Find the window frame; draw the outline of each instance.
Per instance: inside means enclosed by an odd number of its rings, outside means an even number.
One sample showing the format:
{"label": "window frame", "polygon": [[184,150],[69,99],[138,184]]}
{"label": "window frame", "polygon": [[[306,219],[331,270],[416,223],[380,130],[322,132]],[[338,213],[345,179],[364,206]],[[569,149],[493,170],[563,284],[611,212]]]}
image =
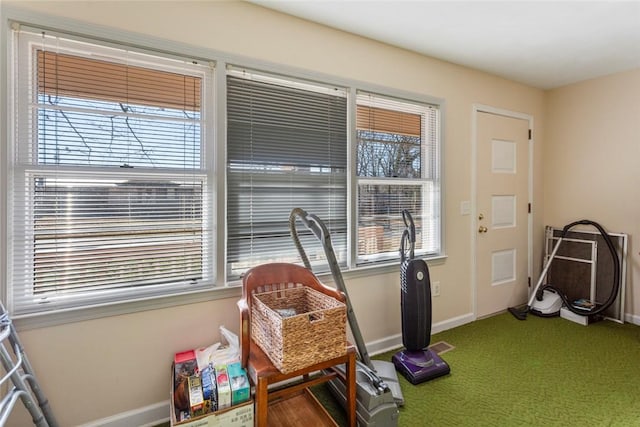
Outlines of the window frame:
{"label": "window frame", "polygon": [[[252,142],[255,134],[255,151],[265,153],[265,148],[282,148],[269,145],[274,133],[283,132],[282,139],[288,147],[279,158],[269,155],[269,160],[258,160],[251,166],[247,161],[246,154],[240,155],[242,142],[233,149],[227,148],[226,188],[227,194],[236,196],[244,194],[236,189],[232,192],[229,183],[244,173],[257,178],[264,172],[265,180],[260,183],[273,185],[275,190],[280,189],[279,182],[299,178],[298,182],[316,183],[321,186],[318,195],[327,199],[329,212],[335,217],[324,217],[330,230],[334,224],[340,229],[344,229],[344,246],[348,238],[348,155],[348,97],[345,89],[332,84],[308,80],[288,75],[278,74],[227,64],[226,71],[227,84],[231,81],[237,93],[232,96],[234,105],[244,107],[251,105],[251,120],[256,119],[256,124],[246,122],[248,113],[234,111],[231,115],[238,121],[233,127],[229,123],[232,117],[227,117],[227,144],[236,137],[233,131],[251,129]],[[287,226],[286,233],[264,235],[258,242],[268,239],[276,248],[282,240],[281,234],[286,234],[288,254],[284,252],[269,262],[300,262],[299,258],[289,237],[288,216],[293,207],[309,208],[303,205],[292,205],[288,211],[276,220],[269,211],[266,216],[249,215],[255,222],[250,222],[252,230],[254,223],[259,224],[280,222]],[[323,147],[315,153],[313,161],[307,163],[298,147],[319,139],[317,134],[330,139],[330,148],[327,153]],[[310,259],[323,258],[324,254],[316,239],[303,236],[307,231],[302,229],[301,238],[309,243],[303,245]],[[233,259],[227,254],[227,282],[237,282],[248,266],[238,274],[231,271]],[[275,125],[266,132],[260,130],[265,114],[276,116]],[[301,126],[291,121],[292,116],[305,115],[314,122],[311,126]],[[310,134],[293,141],[288,132],[293,127],[298,127]],[[300,187],[289,196],[298,201],[301,195],[304,203],[317,203],[314,199],[309,200]],[[266,98],[275,99],[279,107],[267,112],[260,101]],[[346,266],[349,253],[336,251],[340,264]],[[227,235],[226,250],[241,245],[229,243],[232,227],[226,226]],[[317,269],[328,271],[328,266],[321,260],[311,262]],[[236,213],[230,214],[230,202],[226,200],[227,220],[241,216]],[[252,171],[252,166],[274,167],[272,174],[265,170]],[[254,144],[250,142],[243,149],[253,157]],[[344,109],[343,121],[335,121],[338,111]],[[338,145],[344,150],[342,155],[331,154]],[[257,99],[255,105],[246,100],[255,92]],[[342,192],[344,196],[341,202],[332,203]],[[341,246],[333,235],[334,248]],[[340,132],[344,131],[344,139],[336,138]],[[266,204],[257,201],[258,209]],[[294,202],[284,199],[282,205]],[[258,258],[265,253],[256,250]],[[296,101],[289,101],[296,94]],[[227,93],[227,104],[231,98]],[[253,194],[252,187],[247,194]]]}
{"label": "window frame", "polygon": [[[13,123],[7,143],[11,155],[8,175],[13,183],[7,191],[6,215],[10,230],[19,222],[14,217],[18,203],[26,203],[27,211],[24,232],[14,240],[13,231],[7,257],[9,282],[19,271],[11,254],[15,252],[14,245],[24,245],[27,251],[22,264],[22,271],[28,271],[35,260],[35,252],[28,240],[36,226],[34,212],[37,194],[26,179],[30,176],[73,177],[94,176],[98,179],[132,180],[139,179],[163,181],[187,178],[195,183],[201,182],[204,186],[200,200],[202,212],[198,218],[204,224],[210,224],[210,232],[201,233],[203,245],[201,258],[203,279],[197,282],[183,281],[137,287],[134,283],[124,287],[111,289],[88,289],[78,295],[61,294],[52,296],[54,304],[29,294],[27,281],[31,281],[31,292],[36,291],[33,272],[27,275],[23,285],[5,286],[4,293],[8,308],[16,318],[54,314],[70,310],[82,310],[89,307],[126,303],[150,298],[170,296],[197,291],[210,290],[216,283],[216,245],[215,228],[212,223],[216,213],[216,185],[214,163],[215,142],[212,116],[214,109],[212,92],[215,76],[213,66],[194,63],[194,59],[167,54],[70,35],[65,33],[36,34],[30,26],[11,33],[9,56],[14,67],[6,80],[13,83],[10,115]],[[102,61],[128,66],[132,63],[150,69],[198,78],[201,82],[199,107],[198,160],[194,168],[139,166],[134,168],[97,165],[87,163],[51,164],[38,160],[39,128],[39,114],[45,108],[37,98],[39,84],[36,67],[46,44],[44,38],[55,44],[55,52],[90,59],[95,55]],[[93,98],[71,97],[90,103]],[[27,77],[17,75],[25,69]],[[93,111],[87,106],[86,111]]]}
{"label": "window frame", "polygon": [[[364,185],[421,186],[423,195],[427,192],[426,186],[433,184],[439,197],[437,202],[436,241],[437,250],[416,249],[415,253],[417,257],[435,261],[445,259],[444,224],[444,201],[443,156],[443,127],[445,111],[445,103],[443,99],[371,85],[359,85],[352,91],[353,97],[353,110],[351,141],[353,157],[351,174],[353,181],[352,211],[354,219],[352,226],[352,269],[391,265],[399,262],[400,239],[396,251],[382,252],[362,257],[358,254],[360,213],[358,208],[359,200],[359,185]],[[361,177],[357,175],[358,148],[357,125],[357,109],[361,104],[371,108],[374,104],[368,100],[360,104],[357,99],[360,94],[397,104],[405,104],[404,109],[392,110],[408,113],[418,107],[423,110],[435,109],[436,119],[436,125],[434,141],[436,158],[433,167],[435,171],[435,178],[426,177],[426,168],[425,163],[428,139],[426,132],[422,132],[425,141],[421,141],[421,169],[419,178],[381,177]],[[427,126],[424,122],[428,119],[421,112],[422,126]],[[426,201],[423,196],[422,205],[424,213]],[[423,233],[423,244],[426,239]],[[414,220],[418,220],[414,214]]]}

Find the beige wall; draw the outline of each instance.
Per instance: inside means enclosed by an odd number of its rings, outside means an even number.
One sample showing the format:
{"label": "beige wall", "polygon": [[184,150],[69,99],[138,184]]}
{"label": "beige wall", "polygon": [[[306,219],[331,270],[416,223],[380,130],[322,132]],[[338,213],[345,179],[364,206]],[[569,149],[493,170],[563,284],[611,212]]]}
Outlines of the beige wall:
{"label": "beige wall", "polygon": [[[443,62],[270,11],[247,3],[210,1],[194,2],[5,2],[15,10],[32,10],[41,14],[63,17],[85,23],[123,30],[345,78],[350,78],[396,89],[442,98],[446,101],[444,156],[446,261],[431,266],[431,278],[441,282],[441,296],[434,299],[434,323],[442,323],[458,317],[473,315],[472,275],[470,270],[472,251],[471,215],[460,215],[460,202],[471,200],[471,127],[472,105],[477,103],[528,114],[535,119],[534,188],[534,253],[539,254],[542,238],[542,206],[542,161],[544,92],[467,68]],[[76,425],[168,400],[169,362],[176,351],[205,344],[218,339],[218,325],[223,324],[237,332],[236,298],[227,299],[74,323],[54,327],[24,331],[22,338],[41,382],[62,425]],[[371,344],[400,334],[399,274],[394,272],[349,280],[347,284],[365,340]],[[14,425],[20,425],[25,419],[13,416]],[[534,272],[540,268],[537,254]]]}
{"label": "beige wall", "polygon": [[549,91],[546,95],[546,135],[544,157],[544,219],[547,224],[560,227],[578,219],[587,219],[597,222],[609,231],[630,234],[627,262],[626,312],[634,316],[635,323],[640,322],[640,262],[638,241],[640,232],[640,69],[591,80]]}

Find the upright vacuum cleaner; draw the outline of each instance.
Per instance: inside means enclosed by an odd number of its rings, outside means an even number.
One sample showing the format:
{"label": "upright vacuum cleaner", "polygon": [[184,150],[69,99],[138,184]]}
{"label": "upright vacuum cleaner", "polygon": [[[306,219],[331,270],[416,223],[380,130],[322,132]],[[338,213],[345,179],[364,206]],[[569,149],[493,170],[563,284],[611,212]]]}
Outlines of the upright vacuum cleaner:
{"label": "upright vacuum cleaner", "polygon": [[[393,365],[388,362],[370,359],[355,316],[343,278],[333,249],[329,232],[324,223],[316,216],[308,213],[300,208],[294,208],[290,214],[289,225],[292,238],[306,269],[313,270],[299,239],[295,223],[298,218],[320,241],[324,250],[329,267],[338,290],[345,294],[346,300],[348,321],[360,358],[356,365],[356,392],[357,402],[356,407],[358,426],[369,426],[392,427],[397,426],[399,415],[398,405],[404,405],[404,400],[396,372]],[[328,384],[331,391],[342,405],[346,406],[346,389],[342,381],[333,378]],[[344,374],[344,365],[340,368]]]}
{"label": "upright vacuum cleaner", "polygon": [[430,278],[427,265],[424,260],[415,258],[415,225],[412,217],[408,210],[403,210],[402,214],[405,225],[405,229],[401,239],[401,300],[402,322],[402,336],[405,349],[397,353],[392,357],[392,361],[398,371],[404,375],[411,384],[418,384],[450,373],[450,367],[437,353],[428,348],[430,341],[432,318],[432,308]]}

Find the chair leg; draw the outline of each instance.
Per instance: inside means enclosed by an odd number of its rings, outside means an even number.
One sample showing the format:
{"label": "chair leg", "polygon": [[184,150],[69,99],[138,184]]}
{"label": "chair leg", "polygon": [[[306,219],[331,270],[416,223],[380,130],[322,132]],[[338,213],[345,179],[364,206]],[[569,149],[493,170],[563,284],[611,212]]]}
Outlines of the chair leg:
{"label": "chair leg", "polygon": [[256,427],[267,427],[268,398],[268,382],[262,378],[258,378],[256,387],[255,400]]}

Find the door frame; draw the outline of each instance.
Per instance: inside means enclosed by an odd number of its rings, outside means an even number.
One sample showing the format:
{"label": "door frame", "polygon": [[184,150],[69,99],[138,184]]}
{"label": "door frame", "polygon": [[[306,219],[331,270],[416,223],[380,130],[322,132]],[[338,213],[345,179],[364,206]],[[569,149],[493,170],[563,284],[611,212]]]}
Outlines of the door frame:
{"label": "door frame", "polygon": [[[471,257],[472,311],[473,320],[477,320],[477,302],[478,294],[477,271],[477,237],[478,221],[477,194],[478,190],[477,185],[478,162],[477,153],[478,142],[477,137],[478,113],[485,113],[527,121],[529,129],[528,158],[528,203],[533,207],[533,185],[534,125],[534,119],[532,115],[481,104],[473,104],[472,108],[471,129],[471,213],[472,217],[470,223],[471,245],[472,243]],[[527,272],[529,279],[527,295],[530,297],[532,276],[533,254],[532,244],[533,226],[533,209],[531,209],[527,219]]]}

